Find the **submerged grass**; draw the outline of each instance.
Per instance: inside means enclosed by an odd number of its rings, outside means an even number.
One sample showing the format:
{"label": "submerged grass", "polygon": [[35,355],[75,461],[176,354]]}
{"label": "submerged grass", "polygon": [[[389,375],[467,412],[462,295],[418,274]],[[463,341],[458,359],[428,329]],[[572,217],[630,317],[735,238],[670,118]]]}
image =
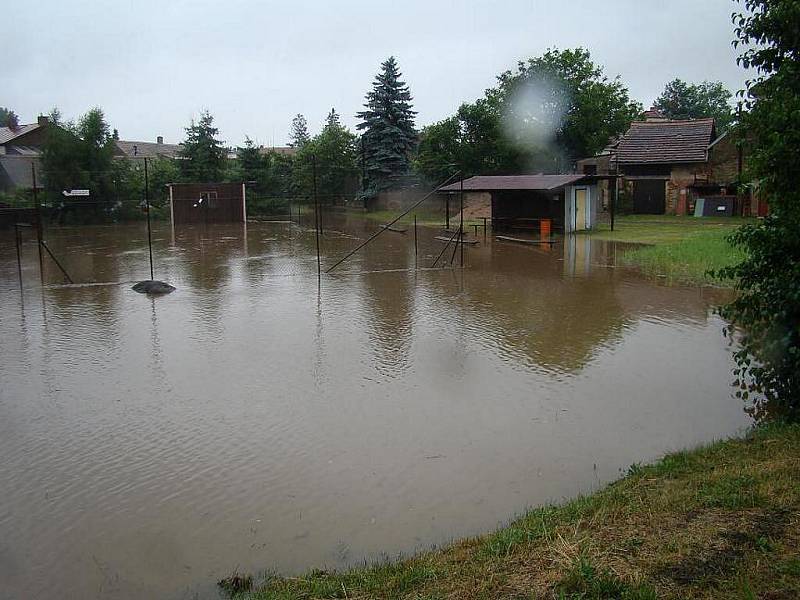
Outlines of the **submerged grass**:
{"label": "submerged grass", "polygon": [[591,495],[581,497],[562,505],[537,508],[494,533],[404,559],[341,572],[313,571],[298,577],[269,576],[235,597],[266,600],[293,600],[317,598],[455,599],[502,598],[624,599],[637,600],[660,598],[800,598],[800,426],[777,424],[758,428],[744,438],[719,442],[694,450],[670,454],[651,466],[634,465],[624,478]]}
{"label": "submerged grass", "polygon": [[731,285],[731,281],[722,281],[709,272],[740,262],[745,256],[741,249],[733,247],[726,238],[739,226],[752,220],[737,218],[701,218],[658,215],[654,216],[637,215],[618,217],[613,233],[608,224],[603,224],[588,234],[595,238],[643,244],[641,247],[629,249],[622,254],[622,263],[637,267],[648,276],[666,279],[668,283]]}
{"label": "submerged grass", "polygon": [[[436,210],[424,209],[407,215],[399,220],[397,224],[409,225],[413,225],[414,214],[416,214],[418,225],[440,227],[444,228],[445,224],[444,210]],[[382,223],[388,223],[397,217],[402,211],[381,210],[362,213],[365,218]],[[472,232],[471,225],[483,225],[483,219],[469,219],[465,218],[464,223],[466,233]],[[451,228],[458,227],[459,222],[457,213],[451,214],[450,223]]]}

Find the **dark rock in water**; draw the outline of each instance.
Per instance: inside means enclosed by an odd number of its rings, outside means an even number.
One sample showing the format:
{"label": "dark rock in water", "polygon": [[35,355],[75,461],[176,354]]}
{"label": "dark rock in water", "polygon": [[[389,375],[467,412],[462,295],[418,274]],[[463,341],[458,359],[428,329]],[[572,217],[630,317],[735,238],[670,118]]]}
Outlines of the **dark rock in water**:
{"label": "dark rock in water", "polygon": [[170,293],[176,289],[176,288],[162,281],[147,280],[139,282],[132,287],[133,290],[137,292],[152,295],[161,295]]}

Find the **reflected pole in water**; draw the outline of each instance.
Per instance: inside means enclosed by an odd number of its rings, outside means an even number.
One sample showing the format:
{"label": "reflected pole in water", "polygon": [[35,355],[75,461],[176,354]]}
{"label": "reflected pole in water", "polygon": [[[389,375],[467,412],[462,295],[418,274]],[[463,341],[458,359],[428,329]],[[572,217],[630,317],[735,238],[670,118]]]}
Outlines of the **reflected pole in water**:
{"label": "reflected pole in water", "polygon": [[417,218],[415,213],[414,216],[414,239],[415,261],[415,269],[417,268],[418,254],[417,230]]}
{"label": "reflected pole in water", "polygon": [[318,280],[321,276],[320,245],[320,241],[319,208],[317,192],[317,174],[316,169],[317,165],[316,160],[316,155],[312,155],[312,165],[313,195],[315,210],[315,225],[316,247],[318,271]]}
{"label": "reflected pole in water", "polygon": [[21,263],[20,240],[20,236],[19,227],[16,221],[14,225],[15,231],[15,239],[16,251],[18,270],[18,274],[20,289],[21,294],[23,290],[23,285]]}
{"label": "reflected pole in water", "polygon": [[615,221],[615,215],[616,201],[618,193],[618,176],[615,176],[614,179],[613,191],[611,192],[612,186],[609,185],[610,195],[610,227],[612,232],[614,231]]}
{"label": "reflected pole in water", "polygon": [[151,223],[149,197],[149,189],[148,168],[147,157],[144,157],[145,195],[145,202],[147,223],[148,241],[150,272],[150,280],[153,281],[154,279],[153,256],[152,251]]}

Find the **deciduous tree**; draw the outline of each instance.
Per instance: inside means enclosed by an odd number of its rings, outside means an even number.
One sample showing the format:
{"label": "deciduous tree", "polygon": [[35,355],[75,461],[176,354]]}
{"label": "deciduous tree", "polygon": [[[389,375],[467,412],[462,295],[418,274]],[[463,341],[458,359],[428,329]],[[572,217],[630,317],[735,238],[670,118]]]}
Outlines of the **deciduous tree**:
{"label": "deciduous tree", "polygon": [[734,15],[736,38],[733,44],[744,49],[738,60],[740,64],[757,72],[757,76],[742,93],[742,125],[749,143],[748,180],[757,181],[757,193],[769,202],[770,214],[761,222],[741,228],[733,237],[733,242],[746,250],[748,255],[743,262],[722,272],[736,281],[737,297],[722,309],[722,314],[740,328],[739,350],[735,353],[737,382],[743,397],[754,394],[754,406],[758,414],[765,416],[781,416],[800,421],[800,81],[800,38],[797,34],[797,25],[800,21],[800,3],[796,0],[744,0],[744,13]]}
{"label": "deciduous tree", "polygon": [[627,89],[619,79],[605,76],[602,68],[593,62],[587,49],[578,48],[570,50],[551,49],[541,56],[519,63],[514,71],[508,70],[498,76],[496,87],[488,89],[483,97],[473,103],[463,104],[454,117],[424,129],[416,164],[427,180],[438,179],[457,167],[467,176],[479,174],[515,174],[527,172],[560,172],[570,170],[574,159],[596,154],[614,137],[624,132],[642,110],[641,104],[631,100]]}
{"label": "deciduous tree", "polygon": [[718,133],[726,131],[734,121],[734,113],[731,105],[732,93],[720,82],[705,81],[699,84],[691,84],[677,78],[666,84],[664,91],[653,105],[670,119],[691,119],[711,117],[715,119]]}
{"label": "deciduous tree", "polygon": [[0,107],[0,127],[8,127],[12,129],[16,129],[19,125],[19,121],[18,117],[13,110],[4,107]]}

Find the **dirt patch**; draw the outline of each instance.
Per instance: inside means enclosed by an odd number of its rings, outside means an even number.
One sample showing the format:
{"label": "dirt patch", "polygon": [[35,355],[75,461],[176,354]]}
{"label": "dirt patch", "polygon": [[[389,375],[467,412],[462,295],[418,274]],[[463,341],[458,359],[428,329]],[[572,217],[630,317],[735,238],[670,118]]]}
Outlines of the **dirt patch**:
{"label": "dirt patch", "polygon": [[758,549],[760,545],[781,539],[784,535],[790,519],[790,511],[784,508],[777,508],[759,511],[723,513],[711,512],[702,515],[695,511],[687,514],[687,523],[698,520],[704,520],[717,525],[716,535],[703,536],[704,543],[702,547],[697,547],[681,560],[663,565],[654,572],[655,577],[669,580],[682,586],[714,587],[734,573],[748,553]]}

